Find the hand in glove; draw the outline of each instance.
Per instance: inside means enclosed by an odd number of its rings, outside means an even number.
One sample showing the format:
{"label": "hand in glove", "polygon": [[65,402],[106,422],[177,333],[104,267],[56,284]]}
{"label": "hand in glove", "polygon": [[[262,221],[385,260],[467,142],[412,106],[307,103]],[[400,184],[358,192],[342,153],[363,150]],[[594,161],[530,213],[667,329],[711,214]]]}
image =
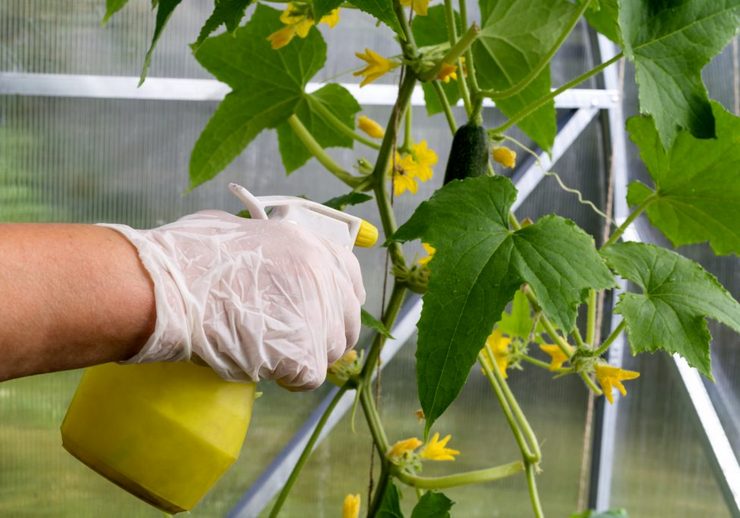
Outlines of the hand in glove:
{"label": "hand in glove", "polygon": [[123,225],[104,225],[120,232],[135,246],[154,283],[156,306],[156,328],[139,353],[127,363],[186,360],[196,355],[226,380],[254,380],[271,379],[292,390],[314,389],[324,381],[328,367],[357,342],[360,329],[360,308],[365,299],[359,264],[351,251],[290,222],[239,218],[220,211],[203,211],[151,230],[136,230]]}

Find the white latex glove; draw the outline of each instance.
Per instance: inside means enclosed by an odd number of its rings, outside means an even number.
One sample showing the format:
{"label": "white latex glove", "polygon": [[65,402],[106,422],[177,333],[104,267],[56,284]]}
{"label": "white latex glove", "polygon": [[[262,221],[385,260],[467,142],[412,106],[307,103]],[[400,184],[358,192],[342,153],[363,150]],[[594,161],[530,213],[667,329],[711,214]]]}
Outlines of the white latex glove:
{"label": "white latex glove", "polygon": [[218,211],[203,211],[151,230],[135,230],[125,225],[104,225],[118,231],[132,242],[154,283],[156,310],[156,330],[138,354],[125,363],[188,360],[195,354],[224,378],[230,380],[275,380],[289,389],[300,390],[316,388],[324,381],[328,367],[358,340],[360,329],[360,308],[365,299],[359,264],[351,251],[291,222],[245,219]]}

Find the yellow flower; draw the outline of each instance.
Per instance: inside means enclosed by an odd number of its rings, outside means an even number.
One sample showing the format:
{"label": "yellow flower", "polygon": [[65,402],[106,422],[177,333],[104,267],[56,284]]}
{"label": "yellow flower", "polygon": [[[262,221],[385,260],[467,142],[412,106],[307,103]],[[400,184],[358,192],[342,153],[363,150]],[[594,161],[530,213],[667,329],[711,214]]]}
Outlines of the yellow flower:
{"label": "yellow flower", "polygon": [[624,370],[620,368],[606,364],[598,364],[594,367],[597,380],[601,386],[607,399],[610,403],[614,403],[613,396],[613,388],[616,387],[623,396],[627,396],[627,392],[621,381],[634,379],[639,377],[639,373],[634,371]]}
{"label": "yellow flower", "polygon": [[271,48],[276,50],[285,46],[292,40],[295,35],[295,28],[292,26],[285,26],[285,27],[269,35],[267,39],[271,44]]}
{"label": "yellow flower", "polygon": [[414,437],[396,442],[388,451],[386,454],[387,458],[396,459],[401,458],[405,454],[413,451],[423,444],[418,438]]}
{"label": "yellow flower", "polygon": [[507,168],[511,168],[515,167],[516,163],[516,159],[517,155],[515,151],[503,146],[499,147],[494,147],[492,154],[493,160]]}
{"label": "yellow flower", "polygon": [[440,441],[439,438],[439,433],[435,433],[434,435],[420,452],[420,456],[425,459],[440,461],[453,461],[455,460],[454,456],[459,454],[460,452],[454,449],[446,448],[446,445],[452,437],[449,434]]}
{"label": "yellow flower", "polygon": [[559,346],[550,344],[540,344],[540,349],[551,357],[551,361],[549,369],[551,371],[555,371],[559,369],[563,364],[563,363],[569,359],[567,355],[561,350]]}
{"label": "yellow flower", "polygon": [[339,8],[333,10],[328,14],[324,16],[320,19],[320,23],[325,23],[331,28],[335,27],[339,21]]}
{"label": "yellow flower", "polygon": [[432,167],[437,163],[438,159],[437,153],[428,148],[427,141],[423,140],[412,146],[412,153],[414,157],[414,164],[412,167],[412,174],[424,182],[432,178],[433,174]]}
{"label": "yellow flower", "polygon": [[[484,360],[490,369],[493,369],[493,365],[490,363],[489,354],[493,356],[500,371],[504,379],[508,377],[506,370],[509,362],[509,350],[511,342],[511,338],[504,336],[499,328],[496,328],[489,336],[486,340],[486,344],[483,356]],[[486,348],[488,353],[486,355]]]}
{"label": "yellow flower", "polygon": [[407,7],[412,6],[413,11],[422,16],[426,16],[428,13],[428,8],[429,0],[400,0],[401,5]]}
{"label": "yellow flower", "polygon": [[422,258],[417,261],[419,265],[427,265],[429,262],[433,257],[436,251],[436,249],[430,245],[426,243],[422,243],[423,248],[424,248],[428,255],[427,256]]}
{"label": "yellow flower", "polygon": [[363,60],[368,64],[363,69],[353,73],[354,76],[365,76],[363,80],[360,84],[361,87],[377,79],[394,68],[398,66],[398,63],[391,61],[371,50],[366,48],[364,54],[360,53],[354,53],[358,58]]}
{"label": "yellow flower", "polygon": [[395,158],[395,169],[392,178],[393,181],[394,195],[397,196],[409,190],[414,195],[418,190],[418,185],[415,178],[416,165],[411,155],[404,155],[402,158],[397,152]]}
{"label": "yellow flower", "polygon": [[446,63],[443,63],[437,76],[437,79],[449,84],[450,80],[457,80],[457,76],[456,72],[458,66]]}
{"label": "yellow flower", "polygon": [[384,129],[375,121],[367,116],[361,115],[358,119],[357,123],[360,130],[361,130],[367,134],[371,137],[376,138],[383,138],[384,134]]}
{"label": "yellow flower", "polygon": [[360,510],[361,504],[361,498],[360,494],[348,494],[345,498],[343,504],[343,509],[342,518],[358,518]]}

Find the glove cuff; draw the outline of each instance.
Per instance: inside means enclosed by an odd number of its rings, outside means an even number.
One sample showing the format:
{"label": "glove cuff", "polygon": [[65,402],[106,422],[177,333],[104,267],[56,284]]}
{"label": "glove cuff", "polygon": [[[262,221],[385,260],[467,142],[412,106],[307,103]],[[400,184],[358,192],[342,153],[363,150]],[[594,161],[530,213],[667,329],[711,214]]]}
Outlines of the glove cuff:
{"label": "glove cuff", "polygon": [[110,228],[118,232],[128,239],[137,250],[140,260],[152,279],[154,287],[156,314],[155,330],[139,352],[131,358],[119,363],[147,363],[151,362],[189,360],[191,356],[192,342],[191,318],[187,315],[183,289],[187,290],[183,282],[178,282],[180,275],[178,269],[167,256],[157,242],[148,238],[149,231],[136,230],[126,225],[114,224],[99,224],[99,226]]}

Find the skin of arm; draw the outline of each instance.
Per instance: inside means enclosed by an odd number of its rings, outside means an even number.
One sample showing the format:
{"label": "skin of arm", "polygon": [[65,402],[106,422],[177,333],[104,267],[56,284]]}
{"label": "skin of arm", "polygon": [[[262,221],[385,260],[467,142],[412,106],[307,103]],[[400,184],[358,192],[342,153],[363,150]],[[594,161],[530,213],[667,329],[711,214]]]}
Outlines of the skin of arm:
{"label": "skin of arm", "polygon": [[72,224],[0,224],[0,381],[36,374],[85,367],[107,362],[125,360],[135,355],[153,333],[156,317],[154,294],[152,281],[140,261],[136,249],[115,230],[92,225]]}

